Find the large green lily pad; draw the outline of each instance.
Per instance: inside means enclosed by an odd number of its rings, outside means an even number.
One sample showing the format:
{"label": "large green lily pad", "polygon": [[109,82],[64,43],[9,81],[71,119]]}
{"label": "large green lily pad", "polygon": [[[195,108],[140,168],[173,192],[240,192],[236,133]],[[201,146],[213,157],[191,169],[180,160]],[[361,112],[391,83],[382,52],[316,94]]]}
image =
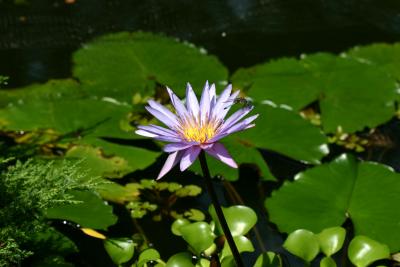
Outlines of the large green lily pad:
{"label": "large green lily pad", "polygon": [[397,210],[400,202],[400,175],[386,166],[375,163],[365,162],[357,162],[352,156],[342,155],[332,162],[308,170],[299,174],[294,182],[289,182],[273,193],[272,197],[266,200],[265,205],[269,212],[271,221],[277,224],[280,230],[284,232],[291,232],[297,229],[302,228],[317,232],[325,228],[341,225],[347,218],[351,218],[356,235],[366,235],[380,242],[388,244],[392,252],[400,249],[400,215]]}
{"label": "large green lily pad", "polygon": [[353,48],[346,52],[346,56],[350,57],[367,64],[373,65],[382,69],[396,79],[400,79],[400,43],[390,44],[386,44],[380,43],[366,46],[362,46]]}
{"label": "large green lily pad", "polygon": [[169,86],[179,94],[183,95],[186,82],[190,82],[196,88],[202,87],[207,79],[211,82],[219,83],[227,80],[227,70],[216,57],[207,55],[204,51],[187,43],[181,43],[175,39],[149,33],[139,32],[130,33],[122,32],[103,36],[85,45],[73,55],[74,63],[73,73],[93,94],[103,96],[111,96],[123,101],[130,103],[134,93],[138,92],[151,95],[157,83]]}
{"label": "large green lily pad", "polygon": [[290,106],[297,111],[304,108],[315,101],[319,101],[323,129],[328,132],[335,132],[339,126],[346,132],[354,132],[369,127],[374,127],[387,121],[394,115],[394,101],[397,97],[396,90],[396,81],[378,67],[353,58],[340,57],[325,53],[314,54],[298,60],[291,58],[274,61],[246,69],[240,69],[232,76],[233,84],[248,90],[248,94],[257,101],[270,101],[278,105],[283,104]]}
{"label": "large green lily pad", "polygon": [[106,204],[100,197],[93,193],[88,191],[74,191],[70,194],[74,196],[74,200],[81,201],[78,203],[71,203],[63,204],[53,208],[47,209],[46,214],[47,218],[54,219],[68,220],[76,223],[80,225],[81,227],[106,230],[109,226],[114,224],[117,220],[117,218],[112,211],[112,207]]}

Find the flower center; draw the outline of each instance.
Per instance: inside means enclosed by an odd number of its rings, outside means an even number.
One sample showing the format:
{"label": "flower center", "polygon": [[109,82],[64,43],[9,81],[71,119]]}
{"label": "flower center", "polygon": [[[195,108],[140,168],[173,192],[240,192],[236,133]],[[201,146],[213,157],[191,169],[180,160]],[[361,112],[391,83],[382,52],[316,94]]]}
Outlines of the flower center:
{"label": "flower center", "polygon": [[210,139],[215,135],[215,131],[214,126],[209,124],[206,124],[202,126],[197,126],[187,125],[183,130],[183,135],[186,140],[190,142],[196,142],[203,143]]}

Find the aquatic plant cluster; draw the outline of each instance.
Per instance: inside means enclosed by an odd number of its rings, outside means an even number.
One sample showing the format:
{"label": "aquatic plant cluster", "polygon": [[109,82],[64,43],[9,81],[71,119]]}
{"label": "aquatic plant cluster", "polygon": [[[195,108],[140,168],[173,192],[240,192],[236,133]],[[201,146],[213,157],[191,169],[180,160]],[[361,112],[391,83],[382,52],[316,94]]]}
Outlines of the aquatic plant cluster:
{"label": "aquatic plant cluster", "polygon": [[72,77],[19,88],[6,88],[7,77],[0,78],[0,266],[164,266],[168,267],[249,266],[392,266],[399,264],[400,236],[400,215],[397,211],[400,203],[400,176],[393,156],[397,148],[398,136],[390,132],[398,123],[400,44],[377,44],[353,48],[340,54],[320,53],[277,59],[230,73],[218,58],[191,44],[160,35],[143,32],[122,32],[102,36],[86,44],[73,53]]}

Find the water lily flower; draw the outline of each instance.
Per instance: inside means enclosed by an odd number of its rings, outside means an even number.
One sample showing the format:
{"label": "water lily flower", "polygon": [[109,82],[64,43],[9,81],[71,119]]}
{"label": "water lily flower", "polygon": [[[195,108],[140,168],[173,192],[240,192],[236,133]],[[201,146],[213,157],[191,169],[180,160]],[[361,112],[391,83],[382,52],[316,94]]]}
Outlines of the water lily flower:
{"label": "water lily flower", "polygon": [[184,171],[194,162],[202,150],[233,168],[239,167],[222,144],[218,142],[220,139],[236,132],[244,130],[255,126],[254,121],[258,115],[254,115],[247,118],[243,119],[254,107],[248,104],[235,112],[225,120],[225,117],[239,95],[239,91],[232,92],[232,86],[228,85],[218,97],[216,94],[215,84],[210,85],[206,82],[199,102],[190,84],[187,84],[186,93],[186,103],[184,104],[174,93],[171,89],[167,87],[171,102],[175,109],[176,113],[172,112],[164,106],[153,100],[148,101],[147,111],[169,128],[167,128],[156,125],[138,126],[136,134],[156,139],[162,141],[171,142],[164,146],[164,151],[170,154],[167,159],[157,178],[160,179],[176,165],[180,162],[180,170]]}

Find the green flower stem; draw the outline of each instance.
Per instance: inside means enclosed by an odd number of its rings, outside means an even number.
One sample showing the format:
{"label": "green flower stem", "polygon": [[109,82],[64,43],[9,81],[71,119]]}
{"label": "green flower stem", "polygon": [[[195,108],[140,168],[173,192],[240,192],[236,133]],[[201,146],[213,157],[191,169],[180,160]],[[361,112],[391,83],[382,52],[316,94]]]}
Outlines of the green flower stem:
{"label": "green flower stem", "polygon": [[199,158],[203,174],[208,192],[210,196],[219,221],[222,228],[227,241],[231,250],[233,256],[235,260],[237,267],[244,267],[241,257],[237,248],[235,244],[227,223],[223,214],[222,209],[218,200],[216,193],[212,184],[212,182],[205,155],[204,151],[201,151]]}

